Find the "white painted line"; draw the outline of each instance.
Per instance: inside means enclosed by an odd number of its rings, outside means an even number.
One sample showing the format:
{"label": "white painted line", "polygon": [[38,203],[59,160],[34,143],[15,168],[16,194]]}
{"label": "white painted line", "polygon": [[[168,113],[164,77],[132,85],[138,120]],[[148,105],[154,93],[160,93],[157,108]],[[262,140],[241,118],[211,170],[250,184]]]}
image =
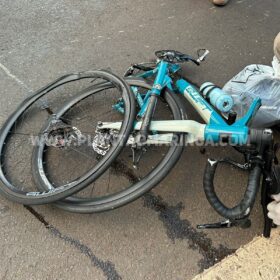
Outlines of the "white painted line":
{"label": "white painted line", "polygon": [[29,91],[31,91],[27,85],[14,75],[11,73],[9,69],[2,64],[1,63],[0,61],[0,67],[7,75],[8,76],[14,80],[24,88],[28,90]]}

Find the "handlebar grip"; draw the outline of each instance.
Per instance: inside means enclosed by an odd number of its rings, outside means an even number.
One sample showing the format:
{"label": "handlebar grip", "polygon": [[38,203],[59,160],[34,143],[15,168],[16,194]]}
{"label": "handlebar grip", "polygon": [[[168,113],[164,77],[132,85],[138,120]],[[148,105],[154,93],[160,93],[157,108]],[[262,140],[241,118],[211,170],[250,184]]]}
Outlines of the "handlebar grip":
{"label": "handlebar grip", "polygon": [[259,165],[255,165],[249,173],[248,184],[243,198],[239,204],[232,208],[229,208],[224,205],[219,198],[216,193],[214,185],[214,179],[216,171],[219,161],[208,160],[205,171],[204,176],[203,183],[204,191],[206,195],[207,199],[212,207],[222,216],[228,219],[238,219],[242,218],[248,214],[254,203],[259,189],[262,170]]}

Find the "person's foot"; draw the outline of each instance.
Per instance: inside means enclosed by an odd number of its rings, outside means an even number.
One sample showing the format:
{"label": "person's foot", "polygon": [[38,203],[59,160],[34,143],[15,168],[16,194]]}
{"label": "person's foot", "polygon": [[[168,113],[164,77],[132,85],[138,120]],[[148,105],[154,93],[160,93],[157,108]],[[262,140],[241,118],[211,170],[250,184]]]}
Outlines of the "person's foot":
{"label": "person's foot", "polygon": [[211,0],[213,4],[218,6],[222,6],[226,5],[229,1],[230,0]]}

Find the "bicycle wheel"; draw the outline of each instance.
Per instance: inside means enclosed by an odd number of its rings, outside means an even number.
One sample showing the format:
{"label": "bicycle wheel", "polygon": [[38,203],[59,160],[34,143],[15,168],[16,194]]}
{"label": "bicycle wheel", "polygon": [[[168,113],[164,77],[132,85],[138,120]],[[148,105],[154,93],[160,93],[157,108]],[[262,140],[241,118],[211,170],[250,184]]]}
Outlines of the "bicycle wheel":
{"label": "bicycle wheel", "polygon": [[[66,197],[80,190],[86,186],[86,181],[89,177],[91,182],[99,177],[108,167],[121,151],[123,147],[122,143],[127,140],[133,125],[135,110],[135,101],[134,96],[130,89],[124,81],[113,74],[106,71],[92,71],[64,76],[25,99],[13,114],[9,118],[1,129],[0,140],[0,178],[3,184],[0,185],[0,192],[11,200],[28,205],[50,203]],[[7,176],[7,170],[12,169],[10,163],[5,164],[5,157],[7,161],[12,154],[15,146],[20,146],[19,142],[23,140],[13,138],[33,135],[29,132],[27,133],[26,128],[32,129],[35,126],[29,123],[33,116],[40,121],[38,106],[33,105],[42,97],[55,89],[59,89],[61,86],[71,82],[86,79],[87,85],[73,99],[80,99],[80,96],[93,96],[97,93],[102,92],[106,83],[105,89],[110,90],[111,95],[103,95],[104,100],[115,98],[121,98],[123,103],[123,114],[118,114],[119,119],[122,123],[121,128],[115,136],[114,141],[110,146],[105,156],[94,162],[85,170],[78,170],[82,172],[76,179],[64,184],[60,184],[59,187],[40,192],[27,190],[29,187],[18,184],[13,184],[11,176]],[[69,147],[73,147],[68,143],[72,143],[83,136],[81,131],[72,126],[66,119],[63,120],[53,114],[54,110],[47,106],[46,110],[51,114],[47,122],[49,126],[45,131],[40,130],[35,139],[35,149],[45,146],[45,140],[50,140],[48,149],[65,151]],[[90,104],[96,106],[93,108],[101,114],[102,97],[94,102],[94,97]],[[55,108],[60,101],[61,96],[57,96],[51,101]],[[65,99],[69,99],[68,88],[65,94]],[[60,164],[66,165],[67,157]],[[94,124],[92,123],[91,132],[94,128]],[[8,156],[4,156],[5,150]],[[100,82],[97,84],[92,82]]]}
{"label": "bicycle wheel", "polygon": [[[183,135],[173,134],[173,145],[166,146],[160,145],[153,147],[147,147],[148,150],[143,157],[138,169],[132,168],[131,147],[127,146],[113,163],[110,162],[111,166],[97,181],[91,184],[81,192],[78,193],[74,196],[55,203],[56,206],[65,210],[78,213],[87,213],[100,212],[117,208],[133,201],[158,184],[168,173],[174,166],[178,160],[183,150]],[[182,119],[183,117],[174,95],[167,91],[162,94],[162,99],[158,101],[157,109],[153,119]],[[34,170],[42,170],[39,172],[35,172],[34,176],[38,181],[38,186],[43,190],[50,190],[54,187],[50,182],[51,175],[43,174],[41,160],[42,154],[37,150],[33,158],[33,164]],[[125,81],[132,87],[137,87],[138,91],[144,94],[152,87],[141,79],[130,78]],[[72,101],[60,111],[59,115],[67,114],[68,109],[72,106]],[[52,174],[52,179],[57,175]],[[148,160],[148,164],[144,163]]]}

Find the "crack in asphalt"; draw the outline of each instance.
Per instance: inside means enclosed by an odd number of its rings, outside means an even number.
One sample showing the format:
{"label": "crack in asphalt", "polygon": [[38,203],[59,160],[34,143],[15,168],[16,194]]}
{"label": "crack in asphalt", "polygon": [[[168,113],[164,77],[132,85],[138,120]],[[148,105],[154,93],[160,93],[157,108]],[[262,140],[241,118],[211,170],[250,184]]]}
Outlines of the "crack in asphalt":
{"label": "crack in asphalt", "polygon": [[104,261],[95,256],[93,252],[88,246],[84,244],[80,241],[69,236],[61,233],[59,230],[52,225],[47,222],[45,218],[33,208],[29,206],[24,206],[32,215],[44,225],[46,229],[50,231],[51,234],[55,236],[69,244],[77,249],[84,255],[90,258],[91,262],[96,268],[101,269],[103,273],[107,278],[109,280],[121,280],[122,278],[118,273],[115,268],[115,266],[112,262],[108,261]]}
{"label": "crack in asphalt", "polygon": [[[160,197],[151,192],[149,192],[143,195],[144,206],[157,212],[160,220],[163,224],[166,230],[167,235],[174,243],[175,239],[187,240],[190,249],[199,251],[203,258],[199,261],[198,265],[201,271],[212,266],[237,250],[235,249],[230,249],[225,246],[220,244],[218,248],[214,247],[212,241],[205,233],[197,231],[187,219],[181,219],[180,214],[183,208],[183,204],[179,203],[175,206],[171,206]],[[135,183],[140,180],[134,175],[134,171],[130,168],[122,161],[116,160],[112,166],[112,167],[116,173],[125,176],[130,182]]]}

